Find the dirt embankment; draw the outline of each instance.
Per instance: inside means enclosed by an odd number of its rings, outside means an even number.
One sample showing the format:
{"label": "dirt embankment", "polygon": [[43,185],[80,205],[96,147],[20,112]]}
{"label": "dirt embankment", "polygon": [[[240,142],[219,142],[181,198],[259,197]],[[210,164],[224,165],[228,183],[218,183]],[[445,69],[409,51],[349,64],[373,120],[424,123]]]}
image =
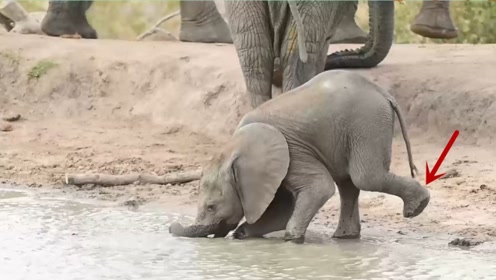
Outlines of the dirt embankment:
{"label": "dirt embankment", "polygon": [[[244,94],[244,83],[234,48],[229,45],[213,45],[173,42],[140,42],[97,40],[77,40],[8,34],[0,36],[0,114],[19,113],[23,119],[13,123],[13,131],[0,133],[0,180],[55,187],[83,196],[118,201],[133,197],[143,201],[159,201],[177,211],[193,214],[197,182],[180,186],[124,186],[108,188],[85,187],[82,192],[72,192],[75,188],[60,185],[65,172],[100,172],[118,174],[134,172],[163,173],[200,167],[227,139],[241,117],[248,109],[248,100]],[[460,130],[460,135],[440,170],[456,169],[458,173],[451,178],[436,181],[428,186],[432,195],[431,203],[423,214],[410,221],[401,217],[402,202],[394,197],[373,193],[362,193],[360,204],[364,230],[380,227],[389,231],[401,231],[403,235],[415,232],[424,235],[444,233],[465,237],[496,240],[496,181],[494,161],[496,155],[493,146],[496,138],[496,85],[494,74],[496,46],[446,45],[396,45],[381,66],[370,70],[357,70],[391,91],[398,101],[407,120],[417,166],[423,172],[426,160],[432,167],[455,128]],[[324,206],[314,223],[328,225],[331,233],[337,224],[339,204],[337,194]],[[405,176],[409,174],[404,145],[398,131],[394,145],[392,170]],[[424,173],[418,179],[425,182]]]}

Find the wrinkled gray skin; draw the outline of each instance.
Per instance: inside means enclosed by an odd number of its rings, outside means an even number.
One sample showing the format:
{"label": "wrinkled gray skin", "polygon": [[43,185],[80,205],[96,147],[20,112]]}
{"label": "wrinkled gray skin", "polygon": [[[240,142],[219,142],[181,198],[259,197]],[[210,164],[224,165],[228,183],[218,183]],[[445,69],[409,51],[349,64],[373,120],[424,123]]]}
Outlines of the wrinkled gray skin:
{"label": "wrinkled gray skin", "polygon": [[343,11],[343,19],[339,24],[334,35],[330,38],[330,44],[354,43],[358,43],[362,44],[366,42],[368,34],[361,29],[357,24],[355,20],[356,12],[358,8],[358,1],[351,1],[350,0],[351,4],[346,6]]}
{"label": "wrinkled gray skin", "polygon": [[251,106],[256,108],[272,97],[272,82],[274,67],[274,59],[279,57],[282,79],[282,91],[286,92],[303,84],[322,71],[340,67],[348,68],[359,67],[373,67],[380,63],[386,56],[392,44],[394,27],[394,1],[369,1],[370,19],[370,33],[366,44],[361,49],[344,51],[327,56],[330,40],[333,36],[344,15],[355,3],[351,1],[302,1],[294,2],[297,6],[302,19],[304,28],[303,35],[308,55],[308,60],[305,64],[300,58],[299,48],[297,42],[298,34],[295,21],[287,2],[281,1],[226,1],[226,11],[234,44],[236,48],[248,91],[251,98]]}
{"label": "wrinkled gray skin", "polygon": [[[421,8],[413,20],[410,26],[411,31],[419,35],[427,38],[444,39],[450,39],[458,37],[458,33],[450,14],[450,1],[435,1],[423,0]],[[365,43],[367,34],[356,25],[355,19],[358,3],[358,1],[352,1],[356,4],[350,6],[344,13],[343,21],[340,24],[335,34],[331,39],[331,44],[336,43]]]}
{"label": "wrinkled gray skin", "polygon": [[[302,244],[308,226],[313,217],[335,192],[335,182],[340,192],[341,205],[339,222],[334,234],[334,238],[360,238],[360,227],[358,199],[361,190],[379,192],[395,195],[404,201],[403,216],[412,218],[420,214],[428,204],[430,197],[429,191],[414,179],[415,166],[412,159],[410,144],[401,113],[394,98],[369,80],[358,74],[343,69],[321,73],[302,86],[272,99],[245,115],[238,126],[231,140],[204,170],[200,182],[200,192],[195,225],[184,227],[178,223],[173,223],[169,230],[173,235],[191,237],[203,237],[213,234],[217,237],[222,237],[235,228],[244,216],[247,220],[235,230],[233,237],[238,238],[259,237],[274,231],[285,230],[285,240]],[[390,172],[391,154],[395,113],[399,120],[406,145],[412,178],[395,175]]]}
{"label": "wrinkled gray skin", "polygon": [[[232,43],[230,32],[226,23],[218,11],[214,1],[180,1],[181,25],[179,39],[186,42],[219,43]],[[53,36],[71,35],[78,33],[81,37],[89,39],[97,39],[98,36],[96,30],[87,22],[86,13],[94,1],[52,1],[49,2],[48,12],[42,22],[42,31],[48,35]]]}

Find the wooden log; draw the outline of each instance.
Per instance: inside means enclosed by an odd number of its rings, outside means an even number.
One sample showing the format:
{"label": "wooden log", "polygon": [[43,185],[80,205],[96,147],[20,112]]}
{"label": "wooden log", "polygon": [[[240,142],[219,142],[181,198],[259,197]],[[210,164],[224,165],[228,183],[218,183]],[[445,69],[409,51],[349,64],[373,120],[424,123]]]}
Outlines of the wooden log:
{"label": "wooden log", "polygon": [[172,173],[161,176],[146,174],[130,174],[120,175],[98,174],[66,174],[65,177],[64,183],[78,186],[88,184],[92,184],[104,186],[108,186],[127,185],[135,183],[142,184],[159,184],[163,185],[168,184],[179,184],[199,180],[201,176],[201,170],[192,171],[181,173]]}

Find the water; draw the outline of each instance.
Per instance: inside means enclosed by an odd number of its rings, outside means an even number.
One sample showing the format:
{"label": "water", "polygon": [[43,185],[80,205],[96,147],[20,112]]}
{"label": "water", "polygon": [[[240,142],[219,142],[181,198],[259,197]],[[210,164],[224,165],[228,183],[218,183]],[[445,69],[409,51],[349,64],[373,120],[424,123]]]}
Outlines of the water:
{"label": "water", "polygon": [[285,243],[278,239],[254,240],[210,239],[193,239],[172,237],[168,233],[168,224],[177,217],[165,213],[159,209],[145,208],[133,211],[126,208],[85,203],[67,200],[37,198],[28,194],[0,189],[0,279],[46,280],[147,279],[216,279],[220,280],[235,279],[432,279],[496,279],[496,251],[461,250],[444,246],[430,246],[420,243],[398,243],[379,238],[364,238],[360,240],[318,242],[302,245]]}

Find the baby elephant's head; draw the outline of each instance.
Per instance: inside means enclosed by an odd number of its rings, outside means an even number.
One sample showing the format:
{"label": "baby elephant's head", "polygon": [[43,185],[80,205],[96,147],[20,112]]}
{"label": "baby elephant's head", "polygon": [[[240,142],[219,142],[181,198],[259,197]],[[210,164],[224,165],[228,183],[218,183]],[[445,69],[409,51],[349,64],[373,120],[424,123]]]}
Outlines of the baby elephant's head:
{"label": "baby elephant's head", "polygon": [[183,227],[177,223],[171,224],[170,231],[174,235],[190,237],[205,237],[212,234],[216,237],[225,237],[231,230],[235,229],[244,216],[249,224],[253,223],[259,219],[274,198],[276,192],[287,173],[290,161],[288,146],[285,138],[282,133],[272,126],[261,123],[251,123],[240,128],[235,132],[231,140],[221,153],[214,157],[204,169],[200,182],[200,190],[196,220],[194,225]]}

